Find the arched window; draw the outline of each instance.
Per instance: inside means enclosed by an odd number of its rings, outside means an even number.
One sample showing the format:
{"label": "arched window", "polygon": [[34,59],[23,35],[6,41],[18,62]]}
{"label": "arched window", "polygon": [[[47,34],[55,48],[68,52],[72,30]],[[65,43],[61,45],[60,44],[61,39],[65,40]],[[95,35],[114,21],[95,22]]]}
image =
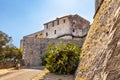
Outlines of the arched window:
{"label": "arched window", "polygon": [[43,35],[42,32],[39,36],[39,38],[43,38]]}

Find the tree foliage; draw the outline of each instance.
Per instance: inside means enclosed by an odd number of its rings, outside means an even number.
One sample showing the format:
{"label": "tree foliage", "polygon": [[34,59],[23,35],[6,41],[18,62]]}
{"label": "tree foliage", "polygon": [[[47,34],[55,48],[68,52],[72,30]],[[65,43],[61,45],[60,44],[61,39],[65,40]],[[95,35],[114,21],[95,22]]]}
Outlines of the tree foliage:
{"label": "tree foliage", "polygon": [[0,55],[4,54],[3,53],[3,48],[11,41],[11,37],[10,37],[5,33],[1,31],[0,32]]}
{"label": "tree foliage", "polygon": [[67,43],[61,42],[54,45],[55,46],[50,45],[48,46],[46,54],[44,57],[42,57],[43,64],[45,64],[47,69],[51,72],[53,73],[62,74],[73,74],[75,71],[78,65],[80,53],[81,53],[81,49],[76,45],[71,43]]}
{"label": "tree foliage", "polygon": [[21,59],[22,57],[22,50],[17,48],[14,46],[7,46],[4,48],[4,52],[5,58],[13,59],[11,58]]}
{"label": "tree foliage", "polygon": [[10,41],[13,39],[10,37],[5,33],[1,31],[0,32],[0,60],[9,59],[21,59],[22,57],[22,51],[23,50],[19,49],[10,43]]}
{"label": "tree foliage", "polygon": [[10,37],[5,33],[1,31],[0,32],[0,47],[4,46],[8,43],[10,42],[11,38],[12,37]]}

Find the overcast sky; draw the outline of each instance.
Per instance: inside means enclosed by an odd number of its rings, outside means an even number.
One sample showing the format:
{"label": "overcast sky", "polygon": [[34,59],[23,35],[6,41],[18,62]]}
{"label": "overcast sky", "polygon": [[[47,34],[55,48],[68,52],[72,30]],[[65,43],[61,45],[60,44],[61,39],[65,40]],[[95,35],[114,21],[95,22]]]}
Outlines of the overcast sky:
{"label": "overcast sky", "polygon": [[0,30],[6,33],[13,38],[13,44],[18,47],[19,47],[20,41],[23,37],[23,36],[42,30],[44,28],[43,25],[45,23],[51,20],[56,19],[56,17],[60,17],[71,14],[77,14],[83,17],[91,22],[92,22],[94,13],[94,0],[0,0]]}

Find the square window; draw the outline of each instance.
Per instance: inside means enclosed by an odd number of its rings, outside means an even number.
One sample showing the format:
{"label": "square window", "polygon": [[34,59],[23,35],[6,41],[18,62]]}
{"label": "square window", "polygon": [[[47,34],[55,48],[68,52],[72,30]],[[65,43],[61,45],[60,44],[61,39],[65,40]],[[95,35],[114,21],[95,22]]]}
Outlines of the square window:
{"label": "square window", "polygon": [[54,34],[56,34],[56,30],[55,29]]}

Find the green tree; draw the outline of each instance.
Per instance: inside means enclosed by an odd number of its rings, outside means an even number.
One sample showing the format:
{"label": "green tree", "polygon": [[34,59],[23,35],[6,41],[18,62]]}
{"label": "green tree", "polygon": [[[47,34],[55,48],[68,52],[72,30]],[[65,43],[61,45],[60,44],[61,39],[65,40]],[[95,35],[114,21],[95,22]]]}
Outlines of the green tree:
{"label": "green tree", "polygon": [[5,58],[12,59],[13,58],[17,59],[21,59],[22,57],[22,53],[21,49],[19,49],[12,45],[12,46],[9,45],[4,48],[4,52]]}
{"label": "green tree", "polygon": [[3,56],[3,51],[6,46],[7,45],[8,45],[11,40],[11,37],[10,37],[5,33],[1,31],[0,32],[0,57]]}
{"label": "green tree", "polygon": [[10,37],[5,33],[1,31],[0,32],[0,60],[9,59],[15,58],[20,59],[22,58],[22,51],[23,50],[19,49],[13,45],[11,43],[12,38]]}

